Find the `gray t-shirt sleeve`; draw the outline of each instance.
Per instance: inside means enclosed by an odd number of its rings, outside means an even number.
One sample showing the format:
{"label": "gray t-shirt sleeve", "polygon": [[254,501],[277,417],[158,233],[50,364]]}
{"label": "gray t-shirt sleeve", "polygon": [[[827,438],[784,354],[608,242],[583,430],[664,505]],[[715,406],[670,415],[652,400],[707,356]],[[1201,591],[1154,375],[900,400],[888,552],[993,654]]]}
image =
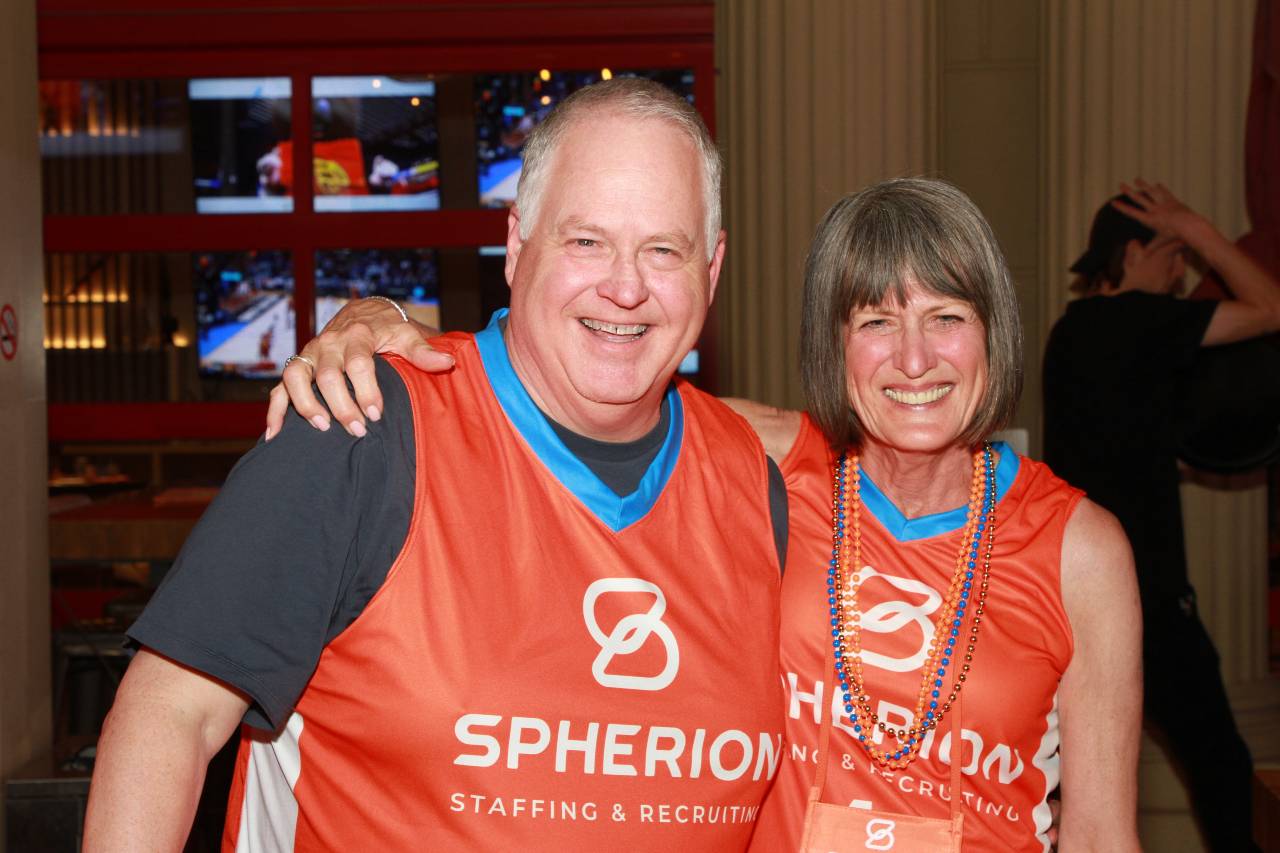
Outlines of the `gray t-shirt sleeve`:
{"label": "gray t-shirt sleeve", "polygon": [[356,619],[382,583],[405,543],[413,505],[415,470],[413,412],[404,382],[391,366],[379,358],[376,377],[384,397],[384,415],[361,440],[351,437],[336,425],[326,432],[316,431],[291,409],[280,435],[251,449],[235,466],[222,489],[187,540],[175,564],[128,635],[136,643],[208,675],[247,695],[251,703],[244,722],[273,730],[284,724],[314,671],[324,646]]}

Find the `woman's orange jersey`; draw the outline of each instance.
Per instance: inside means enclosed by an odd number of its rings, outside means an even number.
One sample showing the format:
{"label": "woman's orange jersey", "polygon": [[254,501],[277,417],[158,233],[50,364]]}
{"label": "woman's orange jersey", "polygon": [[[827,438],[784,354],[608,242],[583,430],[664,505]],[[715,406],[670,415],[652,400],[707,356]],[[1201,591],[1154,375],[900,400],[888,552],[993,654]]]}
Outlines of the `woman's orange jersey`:
{"label": "woman's orange jersey", "polygon": [[[1064,527],[1082,493],[1056,478],[1043,464],[1016,456],[1006,445],[997,445],[997,526],[987,602],[970,674],[961,696],[965,851],[1049,850],[1044,834],[1051,820],[1045,797],[1059,782],[1057,689],[1072,654],[1072,636],[1060,596],[1059,573]],[[816,425],[806,417],[796,444],[781,466],[788,485],[790,542],[782,596],[781,674],[787,697],[787,752],[753,839],[753,850],[795,851],[814,774],[821,712],[837,711],[824,801],[880,811],[943,818],[949,815],[950,718],[926,736],[919,756],[904,771],[882,771],[855,741],[841,698],[824,693],[825,653],[831,630],[825,579],[831,548],[832,454]],[[938,609],[955,567],[966,509],[906,520],[864,474],[861,484],[863,579],[860,589],[864,678],[880,718],[895,727],[909,726]]]}

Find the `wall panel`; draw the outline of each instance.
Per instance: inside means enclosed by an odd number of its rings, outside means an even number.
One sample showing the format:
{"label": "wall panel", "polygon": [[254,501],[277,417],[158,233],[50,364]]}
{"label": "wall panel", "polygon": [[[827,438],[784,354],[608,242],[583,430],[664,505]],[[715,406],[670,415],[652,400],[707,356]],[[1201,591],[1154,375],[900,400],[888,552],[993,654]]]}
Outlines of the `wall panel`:
{"label": "wall panel", "polygon": [[[0,591],[0,754],[0,778],[49,748],[51,726],[49,603],[47,547],[47,503],[45,373],[42,327],[42,261],[40,234],[40,194],[36,120],[36,37],[34,0],[14,0],[0,5],[0,163],[0,183],[6,203],[0,209],[0,306],[12,305],[18,321],[18,347],[12,360],[0,359],[0,499]],[[0,824],[0,847],[5,832]]]}
{"label": "wall panel", "polygon": [[[1248,91],[1254,0],[1125,0],[1046,0],[1045,175],[1043,262],[1046,277],[1041,328],[1047,331],[1068,301],[1069,266],[1086,244],[1089,225],[1096,208],[1134,176],[1164,183],[1232,238],[1247,230],[1243,188],[1244,118]],[[1247,480],[1231,482],[1196,475],[1182,488],[1190,574],[1198,593],[1201,615],[1221,655],[1223,672],[1241,730],[1259,760],[1280,758],[1280,690],[1268,671],[1265,637],[1266,551],[1266,489]],[[1202,850],[1181,785],[1151,741],[1145,742],[1141,769],[1140,821],[1146,848],[1173,851]]]}
{"label": "wall panel", "polygon": [[853,4],[839,0],[735,0],[717,5],[718,125],[727,160],[725,210],[729,248],[716,306],[721,392],[793,407],[803,406],[796,359],[803,264],[810,237],[823,212],[841,196],[882,178],[927,172],[935,167],[933,3],[928,0],[862,0]]}

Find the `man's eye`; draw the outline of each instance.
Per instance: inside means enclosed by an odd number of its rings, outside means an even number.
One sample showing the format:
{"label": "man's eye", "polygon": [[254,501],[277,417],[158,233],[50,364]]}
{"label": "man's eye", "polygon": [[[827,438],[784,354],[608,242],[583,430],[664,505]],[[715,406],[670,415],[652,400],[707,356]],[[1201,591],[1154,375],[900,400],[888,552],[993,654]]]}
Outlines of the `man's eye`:
{"label": "man's eye", "polygon": [[597,245],[597,241],[589,238],[576,238],[575,243],[578,247],[587,248],[593,247]]}

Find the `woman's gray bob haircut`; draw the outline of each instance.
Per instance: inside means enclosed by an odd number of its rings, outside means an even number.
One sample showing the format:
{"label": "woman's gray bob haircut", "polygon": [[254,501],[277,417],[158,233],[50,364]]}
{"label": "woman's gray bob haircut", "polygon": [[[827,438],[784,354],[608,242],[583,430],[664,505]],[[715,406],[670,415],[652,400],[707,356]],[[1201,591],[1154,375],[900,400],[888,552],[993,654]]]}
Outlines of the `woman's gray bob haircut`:
{"label": "woman's gray bob haircut", "polygon": [[960,439],[972,447],[1011,420],[1022,389],[1022,332],[1015,288],[993,231],[973,202],[954,185],[935,179],[905,178],[882,182],[839,200],[819,224],[806,262],[800,352],[803,384],[810,414],[836,449],[857,447],[863,439],[863,426],[849,399],[845,358],[845,327],[853,310],[884,303],[888,299],[904,303],[907,279],[916,279],[926,290],[971,304],[985,328],[988,366],[987,386],[973,419]]}
{"label": "woman's gray bob haircut", "polygon": [[619,77],[582,88],[565,99],[533,131],[523,151],[523,165],[517,191],[516,207],[520,215],[520,237],[527,240],[538,214],[555,151],[564,134],[574,121],[594,116],[613,114],[640,119],[654,119],[667,122],[685,133],[695,145],[702,162],[705,235],[708,260],[714,254],[721,223],[720,196],[722,165],[720,155],[699,113],[683,98],[661,84],[642,78]]}

